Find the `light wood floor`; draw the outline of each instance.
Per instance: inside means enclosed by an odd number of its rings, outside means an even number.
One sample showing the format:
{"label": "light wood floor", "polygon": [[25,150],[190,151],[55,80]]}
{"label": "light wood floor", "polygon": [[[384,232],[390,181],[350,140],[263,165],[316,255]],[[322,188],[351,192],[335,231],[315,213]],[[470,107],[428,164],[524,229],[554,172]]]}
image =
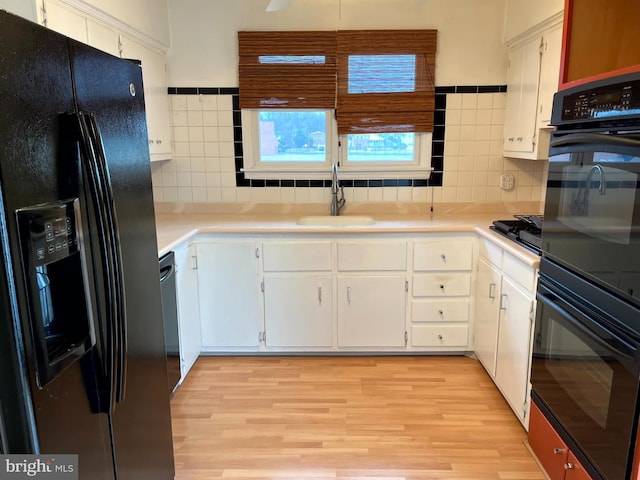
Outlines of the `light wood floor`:
{"label": "light wood floor", "polygon": [[466,357],[400,357],[201,357],[172,401],[176,471],[176,480],[210,479],[257,480],[263,479],[312,480],[340,479],[345,480],[544,480],[543,476],[523,443],[526,433],[478,362]]}

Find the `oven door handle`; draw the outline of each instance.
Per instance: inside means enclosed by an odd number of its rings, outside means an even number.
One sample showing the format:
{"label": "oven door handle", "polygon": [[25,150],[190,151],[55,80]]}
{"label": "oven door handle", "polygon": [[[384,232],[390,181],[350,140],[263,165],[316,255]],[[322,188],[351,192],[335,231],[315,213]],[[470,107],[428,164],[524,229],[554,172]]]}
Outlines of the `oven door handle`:
{"label": "oven door handle", "polygon": [[593,133],[575,133],[555,138],[551,141],[550,146],[551,148],[556,147],[586,145],[592,144],[625,147],[640,147],[640,138],[636,135],[624,135]]}
{"label": "oven door handle", "polygon": [[[581,314],[559,297],[551,292],[542,285],[539,285],[537,298],[563,316],[564,319],[588,338],[606,349],[614,352],[621,357],[627,360],[634,362],[637,349],[630,345],[623,339],[602,325],[597,326],[610,337],[612,341],[608,341],[578,321],[576,321],[574,317]],[[625,351],[619,347],[622,347]]]}

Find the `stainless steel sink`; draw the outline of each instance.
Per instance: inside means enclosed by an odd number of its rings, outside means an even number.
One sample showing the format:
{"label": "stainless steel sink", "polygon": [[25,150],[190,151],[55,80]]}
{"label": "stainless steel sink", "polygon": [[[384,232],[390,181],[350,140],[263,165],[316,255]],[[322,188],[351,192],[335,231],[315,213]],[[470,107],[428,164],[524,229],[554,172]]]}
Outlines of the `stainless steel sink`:
{"label": "stainless steel sink", "polygon": [[308,216],[302,217],[295,222],[299,225],[312,226],[366,226],[375,224],[375,220],[371,217],[365,216],[350,216],[346,215],[340,216],[332,216],[328,215],[326,216]]}

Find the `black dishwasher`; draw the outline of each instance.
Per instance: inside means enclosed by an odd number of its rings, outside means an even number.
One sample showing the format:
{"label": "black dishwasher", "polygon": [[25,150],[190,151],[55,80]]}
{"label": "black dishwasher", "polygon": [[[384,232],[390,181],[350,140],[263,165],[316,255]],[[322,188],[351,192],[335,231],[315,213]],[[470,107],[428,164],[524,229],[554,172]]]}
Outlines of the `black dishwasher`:
{"label": "black dishwasher", "polygon": [[181,377],[178,320],[176,293],[175,264],[174,253],[171,252],[160,258],[160,276],[162,299],[163,314],[167,359],[168,385],[169,391],[172,392],[179,382]]}

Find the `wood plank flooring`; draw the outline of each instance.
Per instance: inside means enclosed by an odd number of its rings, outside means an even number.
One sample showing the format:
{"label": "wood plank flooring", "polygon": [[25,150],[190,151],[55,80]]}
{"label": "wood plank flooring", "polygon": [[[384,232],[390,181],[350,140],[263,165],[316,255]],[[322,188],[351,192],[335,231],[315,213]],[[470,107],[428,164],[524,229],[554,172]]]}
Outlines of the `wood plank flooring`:
{"label": "wood plank flooring", "polygon": [[209,479],[258,480],[330,480],[544,480],[543,475],[523,443],[526,433],[479,363],[471,358],[451,356],[382,357],[201,357],[172,401],[172,411],[177,480]]}

